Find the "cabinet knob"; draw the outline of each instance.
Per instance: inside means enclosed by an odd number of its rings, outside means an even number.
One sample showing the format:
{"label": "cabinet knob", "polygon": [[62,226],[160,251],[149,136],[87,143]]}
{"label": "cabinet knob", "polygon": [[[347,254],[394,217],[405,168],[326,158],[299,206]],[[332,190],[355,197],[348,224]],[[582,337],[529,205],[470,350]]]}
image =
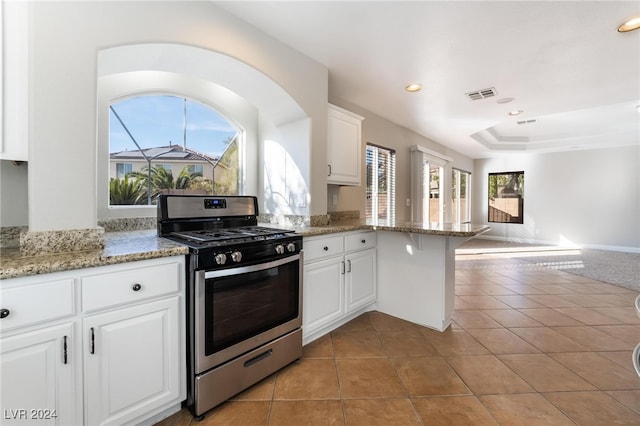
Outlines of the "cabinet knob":
{"label": "cabinet knob", "polygon": [[328,246],[324,246],[323,249],[324,251],[328,251],[329,247],[328,249]]}
{"label": "cabinet knob", "polygon": [[0,309],[0,319],[8,317],[10,314],[10,310],[8,309]]}
{"label": "cabinet knob", "polygon": [[137,283],[136,283],[131,286],[133,287],[131,287],[134,292],[140,291],[142,287],[141,284]]}
{"label": "cabinet knob", "polygon": [[362,239],[361,242],[361,243],[365,244],[366,243],[366,239]]}

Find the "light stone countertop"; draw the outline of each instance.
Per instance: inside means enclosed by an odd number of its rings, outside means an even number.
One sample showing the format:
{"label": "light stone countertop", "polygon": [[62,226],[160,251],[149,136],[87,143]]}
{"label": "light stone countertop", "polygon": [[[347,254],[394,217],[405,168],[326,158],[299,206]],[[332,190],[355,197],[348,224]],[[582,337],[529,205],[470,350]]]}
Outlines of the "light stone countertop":
{"label": "light stone countertop", "polygon": [[331,225],[319,227],[295,227],[287,228],[293,230],[305,237],[309,237],[341,232],[345,232],[361,230],[387,231],[408,233],[470,238],[488,231],[490,227],[485,225],[469,224],[449,224],[406,222],[395,222],[391,223],[383,221],[375,221],[362,219],[344,220]]}
{"label": "light stone countertop", "polygon": [[32,256],[21,256],[20,248],[5,248],[0,250],[0,279],[5,279],[92,267],[130,262],[163,257],[188,254],[187,247],[169,240],[157,237],[155,229],[105,233],[105,248],[98,250],[94,250]]}
{"label": "light stone countertop", "polygon": [[[187,247],[169,240],[157,237],[155,229],[133,231],[113,232],[105,232],[105,245],[104,249],[35,256],[21,256],[20,248],[8,248],[0,249],[0,280],[19,277],[136,261],[148,259],[188,254]],[[408,222],[399,222],[391,224],[360,219],[351,219],[320,227],[304,227],[282,226],[274,224],[263,224],[267,226],[288,229],[306,237],[361,230],[387,231],[469,238],[490,230],[489,226],[468,224],[428,224]]]}

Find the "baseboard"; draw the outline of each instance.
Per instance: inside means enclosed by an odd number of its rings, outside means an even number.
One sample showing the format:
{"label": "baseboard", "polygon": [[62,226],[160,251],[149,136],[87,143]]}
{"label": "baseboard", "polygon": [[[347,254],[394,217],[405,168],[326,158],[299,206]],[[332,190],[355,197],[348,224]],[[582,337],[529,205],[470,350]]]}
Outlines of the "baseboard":
{"label": "baseboard", "polygon": [[314,341],[336,329],[345,324],[364,313],[370,311],[375,310],[375,303],[355,311],[341,318],[340,319],[310,333],[305,333],[303,325],[303,346],[304,346]]}

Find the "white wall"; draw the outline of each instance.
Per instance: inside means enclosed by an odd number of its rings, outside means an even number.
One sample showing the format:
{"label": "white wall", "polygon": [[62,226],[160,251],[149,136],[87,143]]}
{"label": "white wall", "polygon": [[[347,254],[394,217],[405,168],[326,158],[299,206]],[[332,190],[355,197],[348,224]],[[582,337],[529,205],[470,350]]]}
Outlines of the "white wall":
{"label": "white wall", "polygon": [[[451,167],[455,167],[472,173],[472,181],[475,177],[473,173],[473,160],[466,156],[372,113],[338,98],[332,98],[330,102],[365,117],[362,123],[362,137],[363,141],[362,150],[362,186],[356,187],[329,185],[327,196],[328,211],[336,211],[359,210],[361,219],[365,217],[366,168],[365,163],[365,146],[367,142],[396,150],[396,221],[409,221],[411,217],[411,207],[406,205],[406,199],[411,197],[410,162],[410,145],[419,145],[447,156],[453,158],[452,162],[446,165],[444,172],[444,188],[451,188]],[[445,198],[445,222],[448,221],[449,206],[450,200]],[[332,198],[335,193],[338,197],[338,205],[332,205]],[[451,192],[445,190],[445,195]]]}
{"label": "white wall", "polygon": [[[475,161],[473,222],[488,224],[492,229],[485,236],[516,241],[558,244],[572,243],[585,247],[640,252],[640,174],[638,166],[640,162],[640,146],[595,150],[579,150],[557,153],[513,155]],[[525,171],[524,194],[524,224],[487,223],[488,172]]]}
{"label": "white wall", "polygon": [[326,181],[324,175],[327,157],[318,154],[326,152],[326,115],[328,72],[326,68],[267,36],[208,2],[124,2],[34,2],[30,4],[29,121],[29,226],[31,231],[85,228],[95,227],[97,221],[96,192],[96,83],[98,51],[109,47],[156,42],[192,45],[228,55],[263,73],[286,91],[313,121],[308,158],[311,200],[309,214],[321,214],[326,211]]}
{"label": "white wall", "polygon": [[0,160],[0,226],[28,226],[28,219],[26,214],[27,208],[27,196],[28,192],[27,181],[27,163],[15,164],[12,161]]}

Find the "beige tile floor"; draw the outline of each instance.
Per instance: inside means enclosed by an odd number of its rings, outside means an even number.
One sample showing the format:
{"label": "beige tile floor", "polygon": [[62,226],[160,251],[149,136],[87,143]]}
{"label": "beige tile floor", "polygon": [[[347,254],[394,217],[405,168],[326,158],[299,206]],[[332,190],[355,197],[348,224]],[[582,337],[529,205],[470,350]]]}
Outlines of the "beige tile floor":
{"label": "beige tile floor", "polygon": [[287,367],[213,410],[198,424],[185,409],[166,420],[159,425],[360,425],[367,426],[384,425],[640,425],[640,380],[632,367],[631,352],[640,339],[640,320],[632,307],[637,292],[575,275],[506,258],[458,257],[456,269],[456,307],[451,328],[441,333],[377,312],[366,313],[337,330],[306,346],[301,361]]}

